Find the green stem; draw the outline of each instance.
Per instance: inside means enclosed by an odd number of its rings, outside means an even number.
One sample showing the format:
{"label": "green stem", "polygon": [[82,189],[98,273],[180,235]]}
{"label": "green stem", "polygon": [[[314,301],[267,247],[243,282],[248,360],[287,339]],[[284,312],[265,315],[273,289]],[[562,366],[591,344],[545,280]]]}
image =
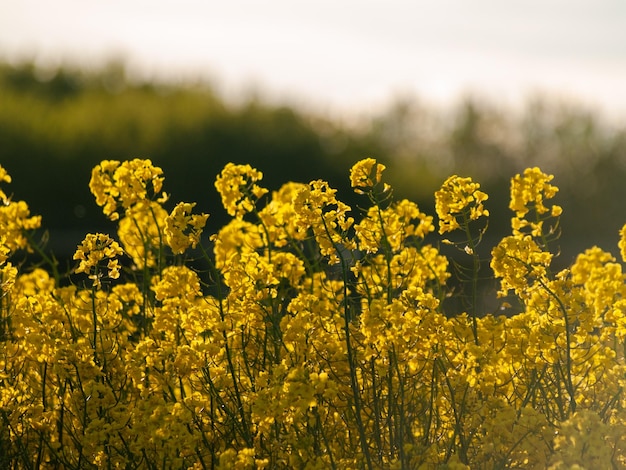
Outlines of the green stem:
{"label": "green stem", "polygon": [[471,300],[470,313],[472,321],[472,329],[475,345],[479,344],[478,334],[477,315],[478,280],[478,277],[480,269],[480,260],[476,251],[477,249],[477,244],[469,229],[469,224],[468,215],[466,212],[463,213],[464,227],[469,249],[470,249],[473,263],[471,281]]}
{"label": "green stem", "polygon": [[548,294],[554,298],[563,314],[566,340],[566,369],[565,373],[566,387],[569,397],[569,406],[572,413],[576,411],[577,406],[575,398],[575,389],[573,384],[572,375],[571,339],[569,316],[566,308],[562,301],[553,290],[549,288],[543,279],[539,278],[538,281],[543,288],[548,292]]}

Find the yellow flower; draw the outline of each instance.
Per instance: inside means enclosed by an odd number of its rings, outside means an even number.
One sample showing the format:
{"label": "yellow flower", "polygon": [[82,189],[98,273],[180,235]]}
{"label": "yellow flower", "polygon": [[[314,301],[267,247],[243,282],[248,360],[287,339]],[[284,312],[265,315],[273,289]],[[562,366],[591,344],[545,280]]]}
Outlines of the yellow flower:
{"label": "yellow flower", "polygon": [[119,276],[119,264],[115,258],[123,253],[122,249],[116,241],[112,239],[107,235],[100,233],[95,234],[88,234],[83,241],[78,247],[73,257],[76,260],[80,260],[78,268],[76,268],[75,273],[86,273],[93,282],[93,287],[100,287],[102,274],[100,271],[102,261],[107,260],[108,277],[116,280]]}
{"label": "yellow flower", "polygon": [[350,170],[350,177],[351,185],[357,194],[362,194],[367,190],[371,190],[376,185],[381,182],[382,176],[382,172],[386,169],[385,165],[378,163],[374,158],[366,158],[356,163]]}
{"label": "yellow flower", "polygon": [[[514,236],[522,237],[527,234],[537,238],[542,238],[546,235],[543,222],[551,217],[556,218],[562,214],[562,208],[557,205],[553,205],[549,208],[544,205],[545,201],[554,197],[558,191],[557,187],[550,184],[554,176],[543,173],[540,168],[527,168],[522,175],[518,174],[511,181],[511,199],[509,207],[516,213],[511,222]],[[548,236],[556,230],[556,222],[548,230]],[[534,210],[534,215],[531,220],[527,220],[528,215]]]}
{"label": "yellow flower", "polygon": [[[5,168],[3,168],[0,164],[0,183],[4,182],[9,183],[11,183],[11,178],[9,174],[7,172]],[[8,199],[5,193],[0,189],[0,203],[4,204],[8,204]]]}
{"label": "yellow flower", "polygon": [[506,296],[510,288],[520,295],[524,294],[534,279],[543,279],[547,275],[547,271],[552,259],[552,254],[548,252],[543,252],[529,235],[523,238],[513,237],[505,237],[492,251],[491,266],[496,276],[501,278],[501,288],[498,295]]}
{"label": "yellow flower", "polygon": [[216,234],[210,238],[214,243],[214,252],[216,267],[219,269],[225,268],[231,257],[239,253],[246,253],[257,250],[264,245],[259,226],[243,220],[233,219]]}
{"label": "yellow flower", "polygon": [[[548,212],[548,208],[544,204],[544,200],[550,199],[554,197],[558,191],[558,187],[548,184],[555,176],[543,173],[539,168],[535,167],[526,169],[522,175],[518,174],[511,180],[511,194],[510,209],[516,212],[517,217],[523,217],[533,207],[539,215]],[[558,209],[551,209],[559,213]]]}
{"label": "yellow flower", "polygon": [[437,214],[439,218],[439,233],[441,234],[455,230],[467,225],[469,221],[473,221],[483,216],[488,216],[489,212],[484,207],[483,202],[488,199],[488,195],[479,190],[480,184],[473,182],[471,178],[467,177],[460,177],[455,175],[450,177],[445,180],[442,186],[435,194],[435,206]]}
{"label": "yellow flower", "polygon": [[420,211],[416,204],[407,200],[402,200],[382,210],[377,206],[370,207],[366,215],[361,222],[355,225],[355,231],[359,240],[359,249],[375,254],[383,246],[387,245],[395,252],[401,249],[408,237],[415,237],[422,239],[429,233],[433,231],[432,217]]}
{"label": "yellow flower", "polygon": [[154,267],[162,254],[163,230],[167,213],[157,201],[141,201],[126,211],[125,217],[120,220],[118,228],[118,235],[126,253],[132,258],[135,265],[141,269],[145,267]]}
{"label": "yellow flower", "polygon": [[618,243],[618,247],[619,247],[622,260],[626,262],[626,225],[624,225],[621,229],[619,233],[620,237],[620,239]]}
{"label": "yellow flower", "polygon": [[0,207],[0,233],[4,239],[3,245],[12,252],[21,249],[28,248],[28,242],[23,231],[33,230],[39,228],[41,224],[41,216],[31,216],[29,208],[26,202],[22,201],[5,201]]}
{"label": "yellow flower", "polygon": [[175,254],[181,254],[191,245],[194,249],[199,242],[203,227],[204,227],[209,216],[207,214],[191,215],[191,212],[196,203],[186,203],[180,202],[173,210],[170,215],[165,218],[165,223],[164,232],[167,243]]}
{"label": "yellow flower", "polygon": [[[146,159],[135,159],[123,162],[107,160],[103,161],[93,169],[89,186],[92,193],[96,198],[96,203],[103,208],[103,212],[112,220],[119,220],[118,208],[127,210],[137,203],[146,199],[150,188],[155,197],[161,191],[163,182],[162,169],[158,167],[153,166],[151,161]],[[164,201],[167,196],[163,193],[161,200]]]}
{"label": "yellow flower", "polygon": [[11,290],[15,283],[17,275],[17,270],[11,263],[7,263],[0,267],[0,299]]}
{"label": "yellow flower", "polygon": [[155,293],[156,297],[159,301],[165,301],[168,299],[194,299],[201,293],[199,280],[197,274],[189,268],[185,266],[171,266],[163,270],[162,275],[160,279],[154,279],[152,289]]}
{"label": "yellow flower", "polygon": [[554,440],[554,446],[555,452],[552,460],[553,464],[549,468],[555,470],[578,468],[582,469],[603,468],[617,468],[614,461],[615,457],[615,450],[607,438],[610,434],[607,424],[603,422],[601,417],[596,412],[589,410],[581,410],[562,423]]}
{"label": "yellow flower", "polygon": [[6,239],[4,236],[0,235],[0,266],[4,264],[8,258],[11,251],[9,247],[7,246]]}
{"label": "yellow flower", "polygon": [[294,200],[294,205],[297,223],[305,227],[311,227],[322,256],[329,256],[329,264],[337,264],[340,260],[336,249],[341,246],[348,250],[356,249],[356,245],[353,240],[347,238],[345,234],[354,223],[354,219],[348,215],[351,209],[348,205],[336,199],[336,190],[331,188],[326,181],[317,180],[311,182],[308,187],[304,187],[299,191]]}
{"label": "yellow flower", "polygon": [[269,191],[257,185],[256,182],[261,180],[263,176],[262,172],[252,168],[250,165],[237,165],[232,163],[228,163],[216,179],[215,186],[221,197],[223,205],[228,214],[239,219],[245,214],[253,211],[257,200]]}
{"label": "yellow flower", "polygon": [[291,182],[283,185],[279,190],[272,193],[272,199],[258,214],[264,231],[269,237],[269,243],[273,244],[277,247],[283,247],[289,243],[289,241],[302,240],[308,237],[308,226],[298,223],[294,207],[294,200],[299,191],[300,191],[308,186],[304,184]]}
{"label": "yellow flower", "polygon": [[[455,314],[463,292],[448,284],[450,260],[423,239],[434,229],[432,219],[408,200],[378,205],[382,167],[369,158],[353,167],[354,188],[367,192],[373,207],[366,211],[362,222],[354,226],[349,211],[326,181],[285,184],[261,211],[254,207],[266,190],[255,185],[261,174],[243,166],[227,166],[220,183],[235,217],[215,235],[211,270],[188,266],[183,258],[161,256],[167,243],[176,254],[197,243],[207,215],[192,215],[194,204],[179,203],[169,215],[157,200],[125,193],[133,178],[145,182],[150,193],[152,169],[106,161],[94,184],[111,213],[119,211],[119,240],[136,262],[147,267],[159,261],[159,270],[102,291],[59,285],[43,268],[20,265],[21,273],[7,260],[25,228],[35,226],[24,204],[6,202],[0,214],[0,408],[4,464],[15,467],[22,461],[62,467],[237,468],[555,468],[626,468],[626,367],[624,345],[626,334],[626,281],[622,265],[609,253],[594,246],[577,257],[572,265],[554,275],[548,272],[552,256],[541,244],[548,218],[560,215],[559,206],[542,206],[553,193],[542,175],[530,169],[514,181],[514,231],[492,250],[491,266],[501,282],[501,296],[512,289],[519,297],[504,315],[479,314],[474,331],[468,313]],[[440,191],[438,202],[444,232],[486,215],[484,193],[468,178],[451,177]],[[76,250],[77,272],[86,272],[98,287],[103,277],[119,277],[121,246],[105,234],[89,234]],[[626,262],[626,226],[620,231],[620,249]],[[9,177],[0,169],[0,184]]]}

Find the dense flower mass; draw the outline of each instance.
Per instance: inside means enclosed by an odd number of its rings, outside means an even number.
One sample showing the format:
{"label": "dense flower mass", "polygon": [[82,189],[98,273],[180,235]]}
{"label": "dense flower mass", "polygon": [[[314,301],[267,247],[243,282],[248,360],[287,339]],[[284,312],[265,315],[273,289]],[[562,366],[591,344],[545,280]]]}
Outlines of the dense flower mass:
{"label": "dense flower mass", "polygon": [[119,220],[119,208],[127,210],[137,203],[146,199],[150,191],[154,195],[158,195],[161,191],[163,182],[162,169],[154,166],[150,160],[135,159],[123,162],[107,160],[103,161],[93,169],[89,187],[94,196],[98,205],[103,207],[103,213],[112,220]]}
{"label": "dense flower mass", "polygon": [[372,189],[382,181],[382,174],[386,167],[372,158],[367,158],[358,162],[351,168],[350,177],[351,185],[358,194],[363,194]]}
{"label": "dense flower mass", "polygon": [[[559,205],[546,205],[557,193],[551,177],[535,167],[511,179],[511,233],[492,247],[489,262],[502,307],[497,311],[480,311],[476,284],[458,273],[479,273],[478,245],[487,227],[487,196],[472,179],[456,176],[447,179],[434,197],[440,235],[454,230],[461,257],[451,260],[439,250],[435,218],[409,200],[393,201],[391,189],[383,181],[384,166],[370,157],[355,164],[350,173],[351,186],[370,203],[357,213],[337,198],[337,191],[326,182],[289,183],[272,193],[257,185],[263,175],[248,165],[227,165],[215,183],[231,221],[213,235],[202,234],[208,215],[192,213],[196,204],[180,202],[166,209],[162,171],[148,160],[104,161],[93,170],[90,187],[105,216],[117,221],[117,235],[87,234],[75,252],[76,269],[63,278],[53,258],[32,240],[41,218],[31,215],[25,202],[0,195],[0,468],[190,468],[416,469],[522,468],[626,468],[626,278],[616,256],[593,246],[579,255],[569,267],[553,273],[550,242],[558,236]],[[50,264],[50,270],[11,260],[19,250],[32,250]],[[618,249],[626,262],[626,228],[622,229]],[[12,182],[0,166],[0,183]]]}
{"label": "dense flower mass", "polygon": [[468,221],[472,221],[484,216],[488,216],[489,212],[484,207],[484,203],[488,198],[487,194],[479,190],[480,185],[469,178],[454,175],[448,178],[443,184],[440,190],[435,193],[435,206],[437,214],[439,218],[439,233],[441,234],[461,228],[462,225],[467,226]]}
{"label": "dense flower mass", "polygon": [[72,259],[79,260],[79,265],[74,272],[79,273],[86,273],[93,282],[94,286],[100,287],[101,283],[100,279],[103,275],[100,271],[102,268],[101,262],[106,261],[107,276],[112,279],[117,279],[120,275],[120,266],[117,257],[123,253],[123,251],[117,242],[104,234],[99,233],[97,234],[88,234],[81,244],[78,247]]}
{"label": "dense flower mass", "polygon": [[261,172],[253,168],[249,165],[237,165],[228,163],[216,180],[215,185],[222,199],[223,204],[229,215],[239,218],[242,218],[244,214],[251,212],[255,209],[256,201],[268,192],[267,188],[263,188],[256,184],[263,176]]}
{"label": "dense flower mass", "polygon": [[165,219],[165,223],[164,232],[166,237],[166,241],[174,253],[181,254],[190,246],[194,249],[200,242],[200,236],[208,218],[208,214],[200,214],[192,215],[191,212],[196,203],[179,203]]}
{"label": "dense flower mass", "polygon": [[546,233],[546,229],[542,225],[547,218],[556,218],[562,213],[562,207],[553,204],[549,209],[544,202],[554,197],[559,189],[550,183],[554,176],[543,173],[540,168],[527,168],[522,175],[516,175],[511,182],[511,196],[510,209],[516,213],[512,220],[513,233],[517,235],[528,233],[533,237],[542,238],[545,244],[547,235],[552,235],[557,226],[551,226],[550,233]]}
{"label": "dense flower mass", "polygon": [[[41,216],[31,216],[29,207],[25,201],[12,201],[0,187],[0,260],[10,252],[28,247],[28,243],[24,233],[39,228],[41,224]],[[1,165],[0,168],[0,183],[10,183],[12,179]]]}
{"label": "dense flower mass", "polygon": [[626,262],[626,224],[625,224],[620,231],[620,239],[618,243],[618,247],[619,247],[622,260]]}

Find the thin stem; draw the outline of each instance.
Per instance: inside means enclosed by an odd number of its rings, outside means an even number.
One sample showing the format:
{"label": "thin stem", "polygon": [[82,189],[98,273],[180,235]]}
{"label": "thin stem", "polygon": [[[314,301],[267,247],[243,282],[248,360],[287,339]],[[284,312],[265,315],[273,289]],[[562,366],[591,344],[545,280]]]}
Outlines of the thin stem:
{"label": "thin stem", "polygon": [[567,309],[560,298],[556,294],[544,281],[543,279],[539,278],[538,281],[543,288],[548,292],[548,294],[554,298],[563,314],[566,340],[566,372],[565,376],[566,382],[566,387],[569,397],[570,412],[575,413],[577,406],[575,396],[575,391],[572,379],[572,368],[571,345],[571,337],[569,317]]}

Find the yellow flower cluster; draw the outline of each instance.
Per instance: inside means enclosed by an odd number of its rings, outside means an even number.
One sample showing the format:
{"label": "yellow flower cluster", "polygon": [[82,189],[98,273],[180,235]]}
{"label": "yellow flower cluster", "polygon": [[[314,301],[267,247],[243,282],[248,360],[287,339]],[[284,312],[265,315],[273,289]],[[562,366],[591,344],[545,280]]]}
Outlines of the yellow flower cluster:
{"label": "yellow flower cluster", "polygon": [[162,249],[166,241],[163,233],[167,212],[157,201],[140,200],[126,210],[124,217],[119,220],[118,229],[118,236],[127,255],[131,257],[136,268],[142,269],[148,267],[154,267],[159,263],[162,256]]}
{"label": "yellow flower cluster", "polygon": [[529,288],[535,280],[546,280],[549,266],[552,260],[552,253],[542,251],[537,244],[529,237],[522,238],[511,236],[502,239],[492,252],[491,266],[496,276],[501,279],[501,286],[500,295],[505,297],[512,288],[519,297],[529,292]]}
{"label": "yellow flower cluster", "polygon": [[[511,200],[509,208],[516,213],[511,222],[512,235],[504,238],[492,251],[491,266],[496,276],[501,279],[501,288],[498,295],[506,296],[509,290],[514,290],[519,297],[530,294],[532,285],[545,285],[549,277],[549,268],[553,255],[547,249],[549,241],[555,237],[559,217],[562,211],[561,206],[553,205],[550,210],[543,203],[557,194],[558,188],[548,183],[554,178],[544,173],[538,168],[530,168],[511,179]],[[554,220],[546,233],[544,222]],[[533,215],[532,220],[526,220]]]}
{"label": "yellow flower cluster", "polygon": [[[163,248],[168,245],[175,254],[181,254],[189,247],[196,247],[207,219],[207,214],[191,215],[195,203],[178,203],[169,215],[162,205],[169,199],[166,193],[161,193],[164,180],[162,169],[154,166],[150,160],[134,159],[126,162],[112,161],[103,161],[93,169],[89,186],[98,204],[103,208],[104,214],[114,221],[119,220],[118,235],[126,253],[133,261],[134,266],[139,269],[152,268],[160,264],[164,256]],[[120,220],[120,209],[124,210],[123,216]]]}
{"label": "yellow flower cluster", "polygon": [[[511,182],[511,199],[509,208],[516,213],[512,220],[513,234],[519,235],[527,231],[534,237],[545,237],[543,222],[549,217],[556,218],[562,213],[562,207],[553,204],[549,210],[545,205],[545,201],[554,197],[558,191],[557,187],[550,184],[554,176],[542,172],[538,167],[526,169],[522,175],[515,176]],[[534,212],[534,220],[526,220],[531,211]]]}
{"label": "yellow flower cluster", "polygon": [[117,242],[104,234],[99,233],[97,234],[88,234],[79,246],[72,259],[81,261],[75,271],[77,273],[87,273],[92,280],[95,287],[101,287],[101,278],[103,275],[100,271],[102,262],[106,260],[107,276],[112,279],[117,279],[120,275],[120,267],[118,259],[116,257],[122,255],[123,251]]}
{"label": "yellow flower cluster", "polygon": [[306,233],[307,230],[312,230],[322,256],[327,257],[329,264],[338,264],[343,252],[353,250],[356,246],[353,240],[347,238],[346,233],[354,223],[354,219],[349,216],[351,208],[344,203],[336,199],[336,190],[331,188],[326,181],[316,180],[301,189],[294,197],[293,204],[297,224],[301,233]]}
{"label": "yellow flower cluster", "polygon": [[[10,176],[7,172],[6,169],[1,166],[0,167],[0,183],[11,183],[12,180]],[[3,204],[4,204],[8,201],[8,197],[4,191],[0,189],[0,199],[1,199]]]}
{"label": "yellow flower cluster", "polygon": [[370,207],[362,221],[355,225],[355,231],[359,241],[359,248],[370,253],[375,253],[382,247],[388,246],[394,251],[399,251],[406,239],[413,236],[422,239],[435,228],[432,223],[433,218],[421,212],[416,204],[407,200],[403,200],[385,209],[381,210],[378,206]]}
{"label": "yellow flower cluster", "polygon": [[[41,216],[31,216],[27,203],[23,201],[13,201],[0,187],[0,338],[7,334],[7,325],[10,321],[3,310],[5,297],[12,287],[15,281],[18,272],[16,267],[8,261],[12,254],[21,249],[31,250],[27,234],[41,226]],[[11,183],[11,177],[0,164],[0,183]]]}
{"label": "yellow flower cluster", "polygon": [[626,224],[625,224],[620,231],[620,239],[618,243],[618,246],[620,250],[621,257],[623,261],[626,261]]}
{"label": "yellow flower cluster", "polygon": [[160,193],[162,188],[163,180],[161,168],[153,166],[150,160],[135,159],[123,162],[108,160],[102,162],[93,169],[89,187],[96,199],[96,203],[103,208],[104,214],[114,221],[119,219],[119,208],[127,210],[137,203],[143,201],[147,198],[150,188],[153,195]]}
{"label": "yellow flower cluster", "polygon": [[[27,203],[23,201],[12,201],[1,188],[0,191],[0,260],[9,253],[21,249],[28,248],[28,241],[25,235],[30,231],[39,228],[41,224],[41,216],[31,216]],[[1,165],[0,168],[0,183],[10,183],[12,179]]]}
{"label": "yellow flower cluster", "polygon": [[468,177],[461,177],[454,175],[445,180],[441,188],[435,194],[435,207],[439,220],[439,233],[441,234],[458,229],[462,226],[467,226],[468,222],[490,214],[484,207],[484,203],[488,198],[487,194],[479,190],[480,185]]}
{"label": "yellow flower cluster", "polygon": [[[364,194],[371,190],[382,181],[382,174],[386,167],[372,158],[366,158],[356,163],[350,170],[350,177],[351,185],[356,193],[360,194]],[[386,190],[390,189],[388,185],[385,185],[383,189]]]}
{"label": "yellow flower cluster", "polygon": [[268,192],[268,190],[257,185],[256,182],[260,181],[263,176],[261,172],[253,168],[249,165],[239,165],[228,163],[216,180],[215,185],[222,199],[223,204],[229,215],[241,219],[245,214],[253,211],[256,205],[256,201]]}
{"label": "yellow flower cluster", "polygon": [[195,248],[200,241],[200,236],[208,218],[208,214],[192,215],[192,210],[196,203],[178,203],[167,218],[165,218],[165,224],[164,231],[166,239],[166,243],[171,247],[173,252],[177,254],[181,254],[189,247]]}
{"label": "yellow flower cluster", "polygon": [[[437,248],[432,217],[407,200],[393,201],[381,178],[384,166],[369,158],[354,165],[350,176],[353,187],[368,196],[371,204],[355,217],[326,182],[287,183],[257,208],[267,191],[256,185],[262,174],[248,166],[227,165],[216,184],[232,220],[214,235],[202,239],[207,214],[193,215],[194,204],[181,202],[168,211],[154,197],[161,189],[163,174],[148,161],[104,162],[92,174],[91,188],[107,216],[118,220],[118,240],[103,234],[88,234],[76,250],[77,273],[86,273],[94,283],[81,287],[74,277],[59,280],[40,267],[12,266],[10,260],[40,221],[21,209],[0,220],[0,468],[305,468],[309,469],[440,468],[622,468],[626,466],[626,278],[615,256],[594,246],[579,255],[571,266],[553,275],[542,223],[560,214],[543,203],[557,193],[548,176],[535,169],[513,178],[511,207],[515,214],[512,232],[493,248],[490,262],[500,287],[504,311],[450,312],[456,296],[466,296],[457,282],[449,286],[451,262]],[[435,195],[441,233],[458,229],[472,246],[480,238],[472,221],[488,216],[486,195],[469,178],[451,177]],[[202,270],[185,264],[184,253],[199,244],[205,256]],[[5,207],[17,205],[0,192]],[[620,250],[626,246],[626,229],[622,231]],[[11,181],[0,167],[0,181]],[[126,254],[133,262],[122,270]]]}

